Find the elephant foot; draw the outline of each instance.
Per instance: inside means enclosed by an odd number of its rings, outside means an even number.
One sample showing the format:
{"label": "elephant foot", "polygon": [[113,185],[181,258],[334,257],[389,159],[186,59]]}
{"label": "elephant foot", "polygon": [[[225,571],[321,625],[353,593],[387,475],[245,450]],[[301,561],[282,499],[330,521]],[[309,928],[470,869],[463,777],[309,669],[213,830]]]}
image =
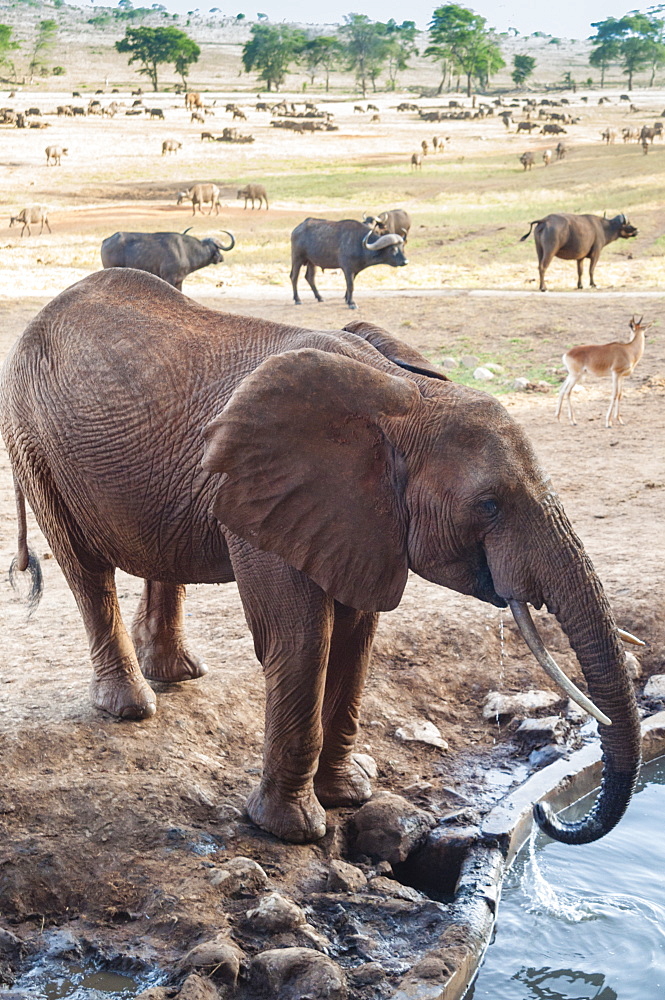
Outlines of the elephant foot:
{"label": "elephant foot", "polygon": [[321,839],[326,834],[326,823],[325,812],[312,791],[304,792],[296,799],[289,799],[279,795],[274,791],[268,791],[260,786],[250,794],[246,804],[246,809],[250,818],[256,825],[283,840],[294,843],[307,843]]}
{"label": "elephant foot", "polygon": [[156,698],[154,693],[138,671],[135,675],[113,676],[100,678],[94,675],[90,685],[90,693],[93,706],[121,719],[132,720],[140,720],[152,717],[156,712]]}
{"label": "elephant foot", "polygon": [[360,805],[372,797],[372,789],[369,776],[358,761],[352,756],[342,764],[327,766],[321,762],[314,780],[314,786],[317,798],[323,806],[327,807]]}
{"label": "elephant foot", "polygon": [[183,648],[171,648],[167,649],[153,645],[139,647],[135,642],[138,660],[143,676],[151,680],[166,683],[179,683],[204,676],[208,671],[208,666],[193,654],[188,652]]}

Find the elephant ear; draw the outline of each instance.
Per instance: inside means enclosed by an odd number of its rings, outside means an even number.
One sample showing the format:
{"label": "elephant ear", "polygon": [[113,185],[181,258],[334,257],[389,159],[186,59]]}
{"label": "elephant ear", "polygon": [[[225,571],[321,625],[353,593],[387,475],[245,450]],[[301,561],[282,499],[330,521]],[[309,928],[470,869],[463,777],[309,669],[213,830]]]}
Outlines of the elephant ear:
{"label": "elephant ear", "polygon": [[414,348],[394,336],[384,329],[366,321],[356,320],[346,325],[343,331],[352,333],[362,338],[374,346],[378,351],[395,364],[415,373],[450,382],[448,376],[436,369],[427,358]]}
{"label": "elephant ear", "polygon": [[362,610],[392,610],[399,602],[407,580],[406,516],[394,449],[382,429],[382,423],[396,428],[421,401],[416,386],[405,378],[390,376],[346,356],[303,348],[270,357],[242,381],[218,417],[203,431],[206,443],[202,465],[206,470],[224,474],[212,510],[218,521],[257,548],[273,552],[304,573],[340,603]]}

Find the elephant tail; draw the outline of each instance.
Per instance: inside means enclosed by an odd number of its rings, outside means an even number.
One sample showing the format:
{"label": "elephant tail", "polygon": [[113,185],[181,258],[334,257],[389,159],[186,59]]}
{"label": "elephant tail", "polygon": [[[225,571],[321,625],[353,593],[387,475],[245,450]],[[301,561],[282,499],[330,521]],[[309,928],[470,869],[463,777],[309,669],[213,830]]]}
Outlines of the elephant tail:
{"label": "elephant tail", "polygon": [[13,589],[17,591],[17,571],[24,572],[29,570],[31,583],[27,598],[29,613],[32,613],[39,603],[43,592],[43,577],[39,558],[29,547],[27,541],[27,524],[25,498],[24,493],[14,475],[14,487],[16,502],[19,531],[18,532],[18,551],[9,568],[9,580]]}

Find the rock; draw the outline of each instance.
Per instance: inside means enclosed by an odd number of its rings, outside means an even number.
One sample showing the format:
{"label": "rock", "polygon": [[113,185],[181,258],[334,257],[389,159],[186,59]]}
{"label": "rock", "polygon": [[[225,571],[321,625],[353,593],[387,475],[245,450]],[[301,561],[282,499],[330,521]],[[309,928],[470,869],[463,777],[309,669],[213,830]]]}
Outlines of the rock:
{"label": "rock", "polygon": [[665,674],[655,674],[650,677],[645,686],[643,692],[646,697],[656,700],[665,700]]}
{"label": "rock", "polygon": [[638,658],[633,653],[626,651],[625,653],[626,665],[629,675],[632,680],[636,680],[642,675],[642,666]]}
{"label": "rock", "polygon": [[467,368],[476,368],[479,364],[479,360],[477,357],[470,355],[466,355],[461,357],[460,362],[461,366]]}
{"label": "rock", "polygon": [[524,377],[518,377],[513,380],[512,388],[518,391],[526,391],[529,387],[529,380]]}
{"label": "rock", "polygon": [[367,879],[364,873],[358,868],[345,862],[338,860],[333,860],[330,865],[326,887],[328,891],[361,892],[367,885]]}
{"label": "rock", "polygon": [[399,878],[435,898],[440,898],[450,895],[454,892],[462,864],[470,849],[480,840],[480,829],[476,826],[458,826],[438,825],[429,832],[425,841],[408,859],[403,866],[399,866],[397,870]]}
{"label": "rock", "polygon": [[560,745],[549,743],[541,748],[533,750],[530,754],[528,760],[529,764],[532,768],[539,769],[549,765],[564,756],[567,751],[566,747]]}
{"label": "rock", "polygon": [[440,366],[447,370],[453,370],[459,367],[459,362],[453,357],[449,356],[441,359]]}
{"label": "rock", "polygon": [[353,753],[352,758],[365,773],[369,779],[375,779],[378,774],[378,768],[375,760],[369,753]]}
{"label": "rock", "polygon": [[216,969],[216,975],[224,982],[234,985],[237,980],[241,964],[244,958],[244,953],[227,934],[221,933],[215,937],[196,946],[187,953],[181,963],[184,968]]}
{"label": "rock", "polygon": [[430,721],[421,719],[406,723],[395,730],[395,737],[402,741],[410,741],[423,743],[443,749],[447,749],[449,744],[442,738],[441,734],[437,727]]}
{"label": "rock", "polygon": [[505,694],[495,691],[489,692],[486,697],[483,708],[483,719],[488,720],[516,716],[524,716],[535,710],[543,708],[550,708],[561,700],[559,695],[551,691],[539,690],[531,690],[523,693],[513,694]]}
{"label": "rock", "polygon": [[563,742],[567,733],[568,727],[564,719],[558,715],[539,719],[527,718],[521,722],[516,732],[516,737],[526,744],[532,746],[542,745],[548,743]]}
{"label": "rock", "polygon": [[[173,996],[173,990],[166,987],[161,987],[157,986],[148,989],[140,993],[135,995],[134,1000],[166,1000]],[[0,994],[0,1000],[4,1000],[2,992]]]}
{"label": "rock", "polygon": [[16,958],[20,955],[22,948],[22,943],[20,939],[10,931],[0,928],[0,957],[11,959]]}
{"label": "rock", "polygon": [[494,380],[495,376],[488,368],[483,366],[478,366],[473,372],[473,379],[481,381],[489,381]]}
{"label": "rock", "polygon": [[361,807],[355,814],[352,821],[356,831],[355,849],[360,853],[394,864],[405,860],[411,852],[425,837],[436,821],[431,815],[413,805],[401,796],[390,793],[382,793]]}
{"label": "rock", "polygon": [[231,898],[254,894],[267,888],[268,884],[268,877],[262,867],[255,861],[249,858],[239,856],[232,859],[215,869],[211,876],[211,882],[213,886],[218,887],[223,894]]}
{"label": "rock", "polygon": [[589,717],[588,713],[575,702],[571,699],[569,699],[566,706],[565,712],[565,716],[568,721],[574,724],[581,724],[587,721]]}
{"label": "rock", "polygon": [[256,956],[250,967],[250,986],[263,996],[272,1000],[346,1000],[347,992],[345,977],[341,968],[330,958],[310,949],[291,947],[264,951]]}
{"label": "rock", "polygon": [[423,898],[422,894],[415,889],[409,886],[403,885],[395,879],[387,878],[383,876],[376,876],[370,880],[369,886],[370,892],[394,898],[402,899],[413,902],[422,902]]}
{"label": "rock", "polygon": [[353,985],[358,986],[373,985],[382,982],[386,977],[386,973],[380,964],[376,962],[369,962],[357,967],[350,972],[350,977]]}
{"label": "rock", "polygon": [[219,1000],[219,995],[214,983],[209,979],[192,973],[184,982],[178,995],[177,1000]]}
{"label": "rock", "polygon": [[496,375],[500,375],[505,373],[505,369],[502,365],[495,363],[487,363],[483,366],[492,373]]}
{"label": "rock", "polygon": [[277,892],[272,892],[261,900],[256,908],[247,911],[246,916],[253,929],[263,932],[272,933],[277,933],[296,929],[306,923],[306,918],[304,912],[296,903]]}

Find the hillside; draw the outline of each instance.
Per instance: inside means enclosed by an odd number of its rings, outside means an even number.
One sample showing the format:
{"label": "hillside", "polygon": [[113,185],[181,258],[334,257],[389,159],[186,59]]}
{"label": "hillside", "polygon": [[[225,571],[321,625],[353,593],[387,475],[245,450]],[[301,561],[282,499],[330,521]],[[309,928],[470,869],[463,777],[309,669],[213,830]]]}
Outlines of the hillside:
{"label": "hillside", "polygon": [[[113,7],[81,8],[65,4],[59,7],[52,4],[16,0],[10,3],[0,3],[0,22],[10,25],[22,48],[14,55],[19,81],[26,75],[30,54],[30,43],[34,39],[38,22],[46,17],[55,20],[59,26],[57,41],[47,59],[48,66],[60,65],[67,71],[58,81],[67,89],[136,85],[145,81],[114,48],[114,43],[124,35],[126,26],[141,24],[156,26],[168,22],[187,32],[202,47],[201,59],[192,69],[191,85],[198,88],[246,90],[252,94],[260,88],[253,74],[245,75],[242,70],[241,49],[251,30],[251,20],[240,21],[215,13],[178,16],[157,10],[141,21],[128,21],[115,18]],[[524,53],[536,57],[537,67],[529,87],[534,90],[560,85],[564,73],[569,71],[577,82],[599,75],[588,66],[589,41],[502,35],[501,41],[506,67],[492,81],[493,89],[511,89],[510,70],[514,53]],[[412,60],[410,68],[400,75],[399,82],[403,91],[438,88],[440,76],[438,65],[418,55]],[[287,78],[284,90],[318,92],[323,91],[323,80],[317,79],[312,87],[303,69]],[[354,82],[351,73],[336,73],[331,76],[331,92],[350,91]],[[164,88],[174,87],[179,80],[170,67],[164,66],[159,80]],[[318,33],[334,33],[335,26],[301,24],[302,28]],[[418,41],[421,52],[429,42],[424,32]],[[622,80],[618,70],[612,83],[621,87]],[[45,89],[49,86],[47,77],[36,85]],[[89,24],[91,18],[98,19],[96,24]],[[100,24],[106,14],[110,20]]]}

